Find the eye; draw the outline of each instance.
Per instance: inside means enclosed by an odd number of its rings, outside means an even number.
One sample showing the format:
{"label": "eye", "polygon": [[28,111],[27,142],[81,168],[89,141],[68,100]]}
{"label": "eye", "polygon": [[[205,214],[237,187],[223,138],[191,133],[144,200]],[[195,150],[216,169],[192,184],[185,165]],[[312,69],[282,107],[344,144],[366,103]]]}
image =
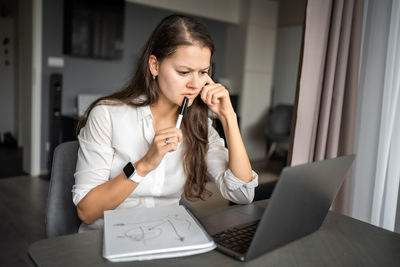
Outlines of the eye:
{"label": "eye", "polygon": [[186,75],[190,72],[186,71],[178,71],[179,74],[184,75]]}
{"label": "eye", "polygon": [[208,74],[208,71],[201,71],[200,74],[203,75]]}

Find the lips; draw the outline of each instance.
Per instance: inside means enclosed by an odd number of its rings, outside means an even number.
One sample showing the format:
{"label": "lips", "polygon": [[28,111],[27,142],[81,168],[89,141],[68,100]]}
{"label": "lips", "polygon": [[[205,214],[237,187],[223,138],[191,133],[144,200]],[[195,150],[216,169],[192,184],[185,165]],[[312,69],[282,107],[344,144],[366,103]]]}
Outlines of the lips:
{"label": "lips", "polygon": [[197,94],[184,94],[183,96],[188,98],[189,99],[193,99],[196,95]]}

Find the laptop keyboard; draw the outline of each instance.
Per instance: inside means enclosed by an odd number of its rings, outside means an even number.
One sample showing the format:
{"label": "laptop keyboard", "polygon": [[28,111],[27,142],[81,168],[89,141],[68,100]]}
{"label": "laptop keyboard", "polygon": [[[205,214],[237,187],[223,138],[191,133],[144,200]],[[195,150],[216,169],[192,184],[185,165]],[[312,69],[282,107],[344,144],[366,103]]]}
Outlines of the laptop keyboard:
{"label": "laptop keyboard", "polygon": [[212,236],[217,244],[227,248],[236,252],[240,254],[243,254],[247,252],[260,220],[241,226],[233,227],[223,231],[215,234]]}

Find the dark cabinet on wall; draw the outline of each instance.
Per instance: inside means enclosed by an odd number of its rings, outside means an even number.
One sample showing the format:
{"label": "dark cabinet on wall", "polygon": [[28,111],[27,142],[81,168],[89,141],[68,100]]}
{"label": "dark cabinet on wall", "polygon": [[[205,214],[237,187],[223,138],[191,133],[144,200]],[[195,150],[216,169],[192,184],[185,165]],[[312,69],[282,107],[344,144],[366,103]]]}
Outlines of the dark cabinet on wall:
{"label": "dark cabinet on wall", "polygon": [[63,50],[64,54],[73,56],[106,59],[119,59],[122,57],[123,43],[123,37],[125,0],[64,0],[64,18],[63,41]]}

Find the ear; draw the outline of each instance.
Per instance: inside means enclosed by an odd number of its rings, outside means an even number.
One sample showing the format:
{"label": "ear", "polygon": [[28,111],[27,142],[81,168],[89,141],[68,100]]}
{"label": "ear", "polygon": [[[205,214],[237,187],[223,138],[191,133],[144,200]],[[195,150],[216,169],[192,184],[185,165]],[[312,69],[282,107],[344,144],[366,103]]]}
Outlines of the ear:
{"label": "ear", "polygon": [[157,56],[151,55],[150,55],[148,63],[150,70],[151,74],[154,76],[158,76],[159,63],[156,57]]}

